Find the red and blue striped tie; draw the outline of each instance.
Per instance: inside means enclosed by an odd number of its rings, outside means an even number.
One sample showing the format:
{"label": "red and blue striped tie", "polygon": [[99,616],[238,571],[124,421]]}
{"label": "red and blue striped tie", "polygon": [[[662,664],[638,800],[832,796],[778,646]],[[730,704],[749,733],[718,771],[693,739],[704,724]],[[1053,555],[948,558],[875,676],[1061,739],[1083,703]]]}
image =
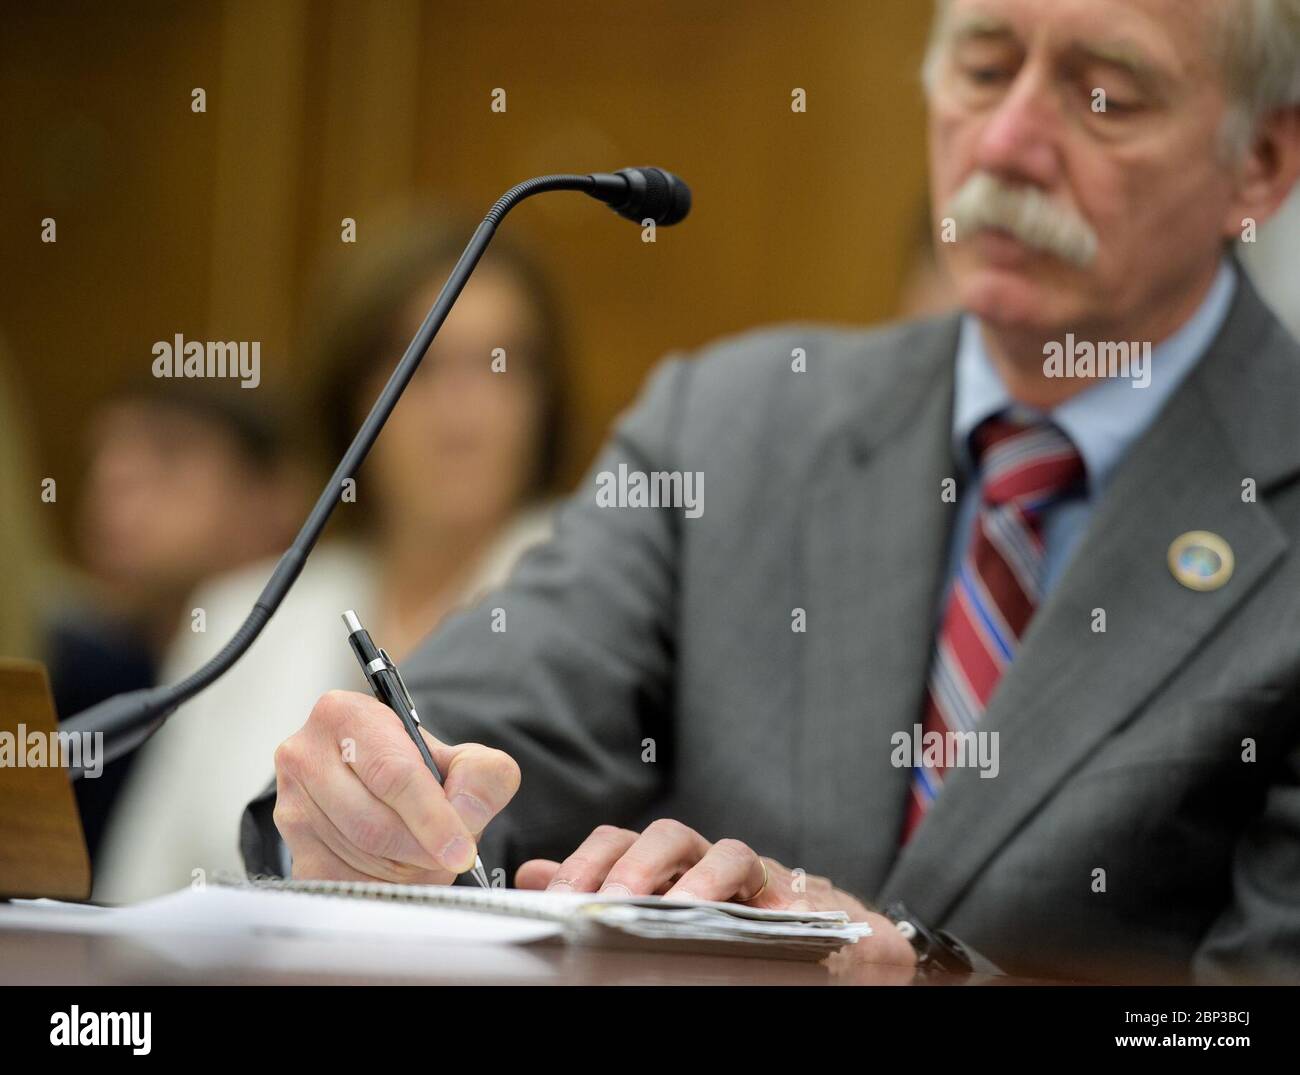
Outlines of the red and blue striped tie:
{"label": "red and blue striped tie", "polygon": [[[1042,596],[1045,556],[1042,534],[1042,513],[1048,506],[1080,490],[1085,466],[1068,436],[1046,421],[1027,425],[997,416],[984,422],[972,436],[972,448],[982,476],[981,500],[968,545],[950,589],[936,643],[925,699],[922,735],[938,731],[947,742],[947,734],[974,731]],[[905,845],[942,787],[945,767],[940,763],[914,768],[902,837]]]}

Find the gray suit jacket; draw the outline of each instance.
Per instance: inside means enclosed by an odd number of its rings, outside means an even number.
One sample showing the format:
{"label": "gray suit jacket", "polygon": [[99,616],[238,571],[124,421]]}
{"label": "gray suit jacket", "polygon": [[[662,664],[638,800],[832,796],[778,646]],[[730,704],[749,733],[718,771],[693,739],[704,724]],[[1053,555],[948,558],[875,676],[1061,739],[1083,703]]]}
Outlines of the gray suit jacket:
{"label": "gray suit jacket", "polygon": [[[679,819],[713,839],[730,836],[876,903],[900,897],[930,926],[945,928],[1010,970],[1034,975],[1127,977],[1194,973],[1201,979],[1300,977],[1300,551],[1300,351],[1243,279],[1227,324],[1210,352],[1123,462],[1067,572],[1037,613],[981,724],[1000,733],[1000,776],[957,769],[905,851],[897,850],[911,771],[891,765],[891,736],[919,722],[954,508],[940,496],[942,479],[958,476],[950,445],[956,318],[862,332],[796,325],[739,336],[661,366],[559,518],[556,539],[526,556],[508,586],[432,635],[404,670],[422,715],[445,739],[498,745],[520,762],[523,788],[481,842],[488,868],[539,856],[562,859],[600,822],[639,826],[659,815]],[[703,471],[704,515],[693,520],[674,510],[596,506],[596,472]],[[1221,534],[1235,551],[1235,574],[1222,590],[1196,593],[1175,581],[1165,559],[1172,539],[1191,529]],[[250,870],[274,870],[272,793],[252,805],[241,832]],[[791,371],[794,348],[806,349],[807,372]],[[1106,610],[1106,632],[1093,632],[1094,609]],[[493,609],[505,610],[505,632],[493,632]],[[796,608],[806,613],[806,631],[791,629]]]}

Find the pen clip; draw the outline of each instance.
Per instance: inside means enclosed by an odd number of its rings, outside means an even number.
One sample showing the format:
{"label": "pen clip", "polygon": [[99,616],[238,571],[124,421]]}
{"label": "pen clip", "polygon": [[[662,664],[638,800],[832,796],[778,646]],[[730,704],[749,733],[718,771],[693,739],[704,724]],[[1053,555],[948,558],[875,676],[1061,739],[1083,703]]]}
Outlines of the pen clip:
{"label": "pen clip", "polygon": [[404,699],[416,723],[420,724],[414,701],[397,666],[385,649],[380,648],[379,654],[395,677]]}

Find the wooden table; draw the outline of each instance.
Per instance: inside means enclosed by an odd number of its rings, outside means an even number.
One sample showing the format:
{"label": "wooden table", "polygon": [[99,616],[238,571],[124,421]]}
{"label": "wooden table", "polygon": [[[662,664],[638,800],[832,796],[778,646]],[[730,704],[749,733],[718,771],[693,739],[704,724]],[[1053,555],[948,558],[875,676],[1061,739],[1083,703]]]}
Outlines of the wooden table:
{"label": "wooden table", "polygon": [[1026,980],[956,975],[917,975],[909,968],[857,965],[831,968],[819,963],[610,950],[546,944],[523,947],[458,945],[441,943],[403,945],[284,936],[261,936],[253,949],[235,950],[188,936],[172,940],[165,949],[154,941],[112,935],[0,929],[0,985],[272,985],[276,984],[565,985],[796,985],[1017,984]]}

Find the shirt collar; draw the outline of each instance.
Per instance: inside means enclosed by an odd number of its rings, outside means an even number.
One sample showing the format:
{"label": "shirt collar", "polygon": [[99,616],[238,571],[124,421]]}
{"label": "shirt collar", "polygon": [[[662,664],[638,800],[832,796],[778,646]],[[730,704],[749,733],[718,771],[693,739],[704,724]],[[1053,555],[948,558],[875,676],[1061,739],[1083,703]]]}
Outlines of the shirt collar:
{"label": "shirt collar", "polygon": [[[1165,403],[1208,350],[1226,319],[1237,288],[1236,269],[1231,259],[1225,258],[1205,299],[1190,319],[1175,333],[1152,349],[1150,384],[1139,388],[1129,379],[1103,379],[1046,413],[1070,437],[1083,459],[1091,496],[1099,495],[1128,448],[1152,424]],[[1010,396],[989,357],[975,317],[967,315],[962,318],[957,354],[952,444],[956,458],[969,475],[973,468],[968,438],[984,420],[1015,406],[1024,411]],[[1044,412],[1028,410],[1032,417],[1045,417]]]}

